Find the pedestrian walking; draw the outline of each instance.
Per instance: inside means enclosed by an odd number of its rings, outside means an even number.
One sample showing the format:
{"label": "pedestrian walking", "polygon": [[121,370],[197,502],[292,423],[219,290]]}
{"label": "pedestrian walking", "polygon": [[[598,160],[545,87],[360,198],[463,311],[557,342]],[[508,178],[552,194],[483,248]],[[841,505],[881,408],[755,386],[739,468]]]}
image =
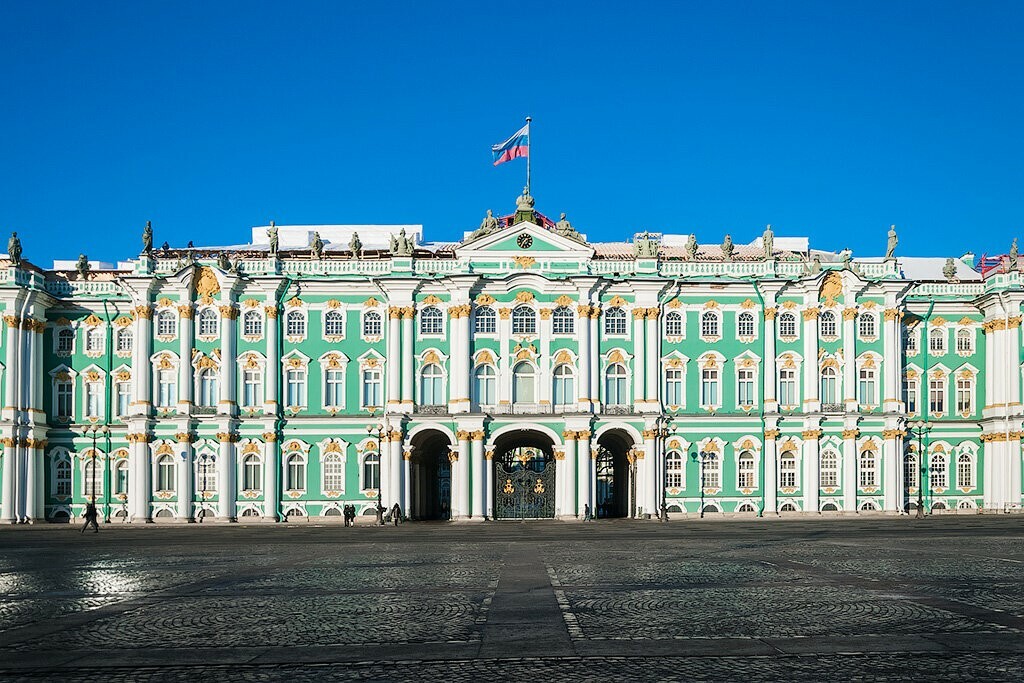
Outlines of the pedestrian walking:
{"label": "pedestrian walking", "polygon": [[85,522],[80,533],[84,533],[91,524],[94,533],[98,533],[98,525],[97,521],[98,515],[97,509],[93,501],[91,499],[87,504],[85,509],[84,516]]}
{"label": "pedestrian walking", "polygon": [[591,511],[589,504],[584,503],[584,515],[583,520],[584,522],[592,520]]}

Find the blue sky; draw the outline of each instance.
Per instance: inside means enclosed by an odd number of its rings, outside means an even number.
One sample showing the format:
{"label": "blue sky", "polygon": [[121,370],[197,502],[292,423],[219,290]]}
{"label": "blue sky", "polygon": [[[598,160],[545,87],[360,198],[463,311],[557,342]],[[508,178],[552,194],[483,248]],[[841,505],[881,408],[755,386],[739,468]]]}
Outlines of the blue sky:
{"label": "blue sky", "polygon": [[901,254],[1003,253],[1024,225],[1022,2],[516,3],[93,3],[8,1],[0,5],[0,78],[6,94],[0,112],[0,232],[19,231],[29,260],[48,266],[52,258],[124,258],[138,253],[141,226],[152,219],[157,242],[219,244],[245,241],[250,226],[267,223],[424,223],[428,239],[456,239],[479,223],[486,209],[509,213],[523,184],[524,161],[491,166],[489,147],[514,132],[529,113],[533,118],[533,190],[539,210],[556,217],[561,210],[593,240],[623,239],[640,230],[695,233],[702,242],[750,241],[770,222],[778,235],[809,235],[816,247],[880,256],[889,223],[898,224]]}

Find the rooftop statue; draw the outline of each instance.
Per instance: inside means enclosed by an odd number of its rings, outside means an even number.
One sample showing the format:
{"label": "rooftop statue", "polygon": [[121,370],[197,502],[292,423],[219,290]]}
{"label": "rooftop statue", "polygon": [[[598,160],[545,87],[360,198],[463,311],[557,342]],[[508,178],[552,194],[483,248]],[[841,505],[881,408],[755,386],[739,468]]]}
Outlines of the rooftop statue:
{"label": "rooftop statue", "polygon": [[1009,272],[1017,272],[1019,269],[1019,260],[1018,243],[1017,238],[1014,238],[1012,242],[1009,254]]}
{"label": "rooftop statue", "polygon": [[516,202],[518,211],[532,211],[535,203],[534,198],[529,193],[529,187],[524,187],[522,194],[518,197]]}
{"label": "rooftop statue", "polygon": [[266,231],[269,239],[269,252],[271,257],[276,257],[278,252],[278,229],[276,226],[274,221],[272,219],[269,229]]}
{"label": "rooftop statue", "polygon": [[768,223],[762,237],[764,252],[764,256],[767,260],[773,258],[774,248],[774,235],[770,225]]}
{"label": "rooftop statue", "polygon": [[695,234],[690,233],[686,248],[687,260],[695,261],[697,257],[698,246]]}
{"label": "rooftop statue", "polygon": [[722,254],[725,261],[732,261],[734,257],[735,249],[731,236],[732,235],[727,234],[721,246]]}
{"label": "rooftop statue", "polygon": [[16,232],[12,232],[8,242],[8,254],[10,261],[13,266],[17,266],[21,264],[22,248],[21,243]]}
{"label": "rooftop statue", "polygon": [[142,234],[143,253],[148,255],[152,252],[153,244],[153,232],[151,224],[151,221],[147,221]]}
{"label": "rooftop statue", "polygon": [[956,279],[957,269],[953,258],[947,258],[944,266],[942,270],[943,274],[947,280],[952,281]]}
{"label": "rooftop statue", "polygon": [[324,247],[324,243],[320,236],[318,231],[315,231],[311,243],[311,254],[313,258],[318,260],[322,258]]}
{"label": "rooftop statue", "polygon": [[390,250],[393,256],[411,256],[414,248],[413,240],[407,236],[404,226],[397,237],[392,236],[390,240]]}
{"label": "rooftop statue", "polygon": [[891,225],[888,234],[886,257],[888,259],[894,258],[894,254],[898,241],[895,225]]}
{"label": "rooftop statue", "polygon": [[76,269],[79,275],[80,279],[88,279],[90,270],[89,260],[85,254],[80,254],[76,265]]}
{"label": "rooftop statue", "polygon": [[660,242],[651,238],[650,232],[645,231],[635,238],[633,244],[635,258],[658,258]]}
{"label": "rooftop statue", "polygon": [[349,244],[349,248],[354,259],[358,259],[362,254],[363,245],[359,237],[357,232],[353,232],[352,237]]}

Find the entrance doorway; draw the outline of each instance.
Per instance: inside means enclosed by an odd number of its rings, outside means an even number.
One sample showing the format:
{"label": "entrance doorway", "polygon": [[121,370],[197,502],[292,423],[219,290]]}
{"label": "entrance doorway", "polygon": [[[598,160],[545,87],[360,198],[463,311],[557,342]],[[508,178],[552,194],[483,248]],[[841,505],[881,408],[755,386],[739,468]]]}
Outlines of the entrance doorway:
{"label": "entrance doorway", "polygon": [[636,498],[630,487],[635,479],[626,455],[632,444],[629,435],[614,429],[602,435],[598,441],[598,456],[595,463],[596,469],[595,514],[596,518],[620,518],[630,516],[630,501]]}
{"label": "entrance doorway", "polygon": [[494,519],[530,519],[553,518],[555,513],[555,473],[556,469],[551,439],[534,431],[503,435],[495,441],[494,478]]}
{"label": "entrance doorway", "polygon": [[413,455],[410,464],[410,518],[420,520],[448,520],[451,516],[451,464],[448,456],[450,444],[448,437],[443,432],[429,431],[416,435],[412,441]]}

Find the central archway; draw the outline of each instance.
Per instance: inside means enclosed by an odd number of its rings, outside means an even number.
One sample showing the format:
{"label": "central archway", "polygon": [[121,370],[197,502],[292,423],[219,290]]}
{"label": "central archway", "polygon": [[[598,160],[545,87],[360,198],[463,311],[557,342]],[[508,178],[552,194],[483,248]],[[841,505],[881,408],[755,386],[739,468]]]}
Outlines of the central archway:
{"label": "central archway", "polygon": [[545,433],[529,430],[502,433],[495,439],[493,467],[494,497],[493,515],[495,520],[510,519],[536,519],[551,518],[555,517],[556,478],[556,466],[552,439]]}
{"label": "central archway", "polygon": [[444,432],[433,430],[426,430],[415,435],[410,443],[413,447],[410,463],[410,515],[413,520],[447,520],[451,518],[451,484],[450,439]]}

